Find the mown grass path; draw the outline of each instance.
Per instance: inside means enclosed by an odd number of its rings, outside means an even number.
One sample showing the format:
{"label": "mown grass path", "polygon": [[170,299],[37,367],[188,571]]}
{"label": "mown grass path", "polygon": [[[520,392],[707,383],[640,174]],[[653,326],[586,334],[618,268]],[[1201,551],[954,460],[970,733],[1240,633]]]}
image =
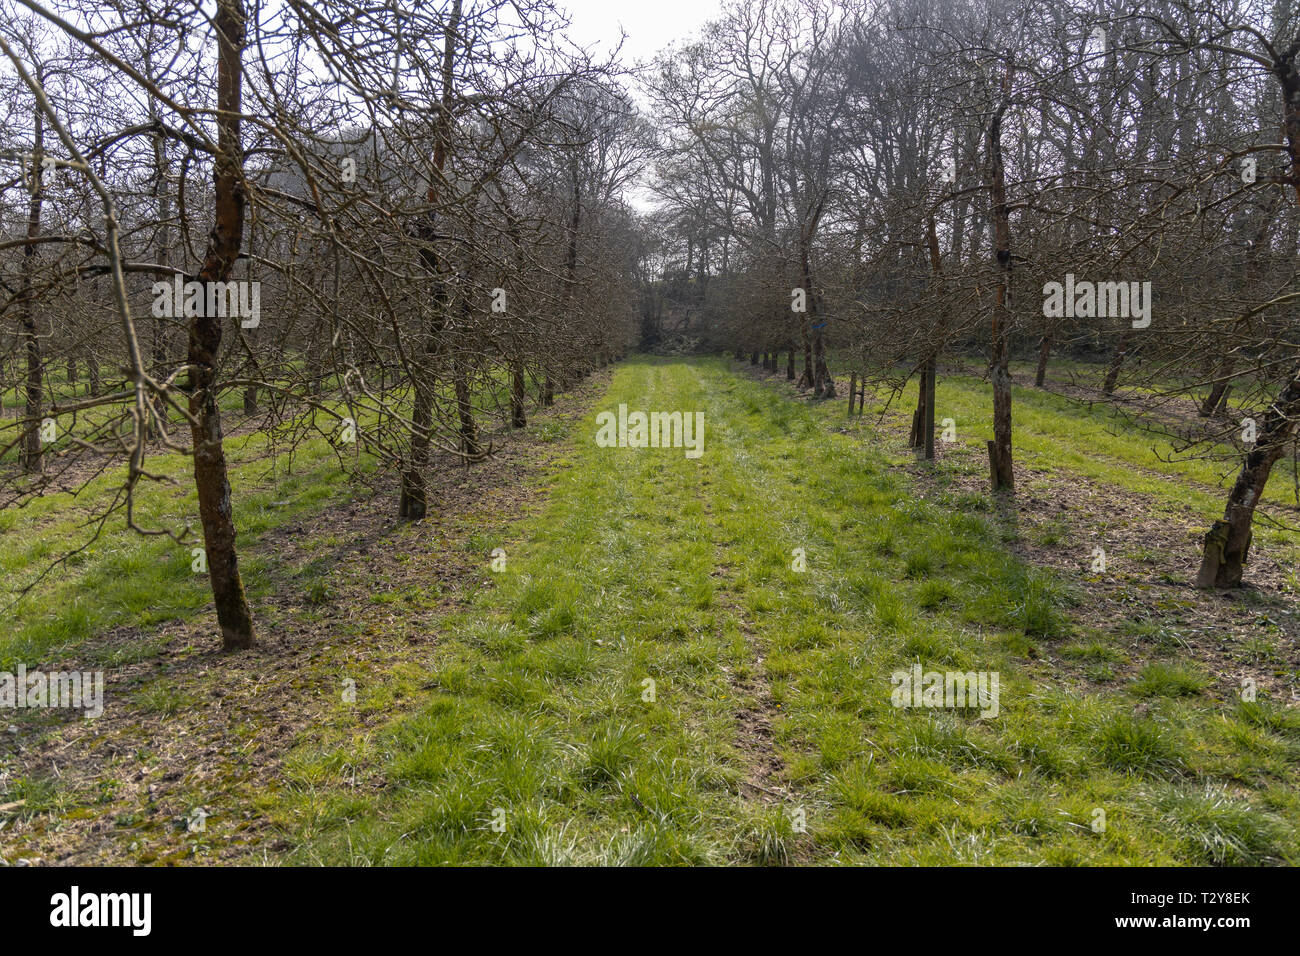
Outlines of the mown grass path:
{"label": "mown grass path", "polygon": [[[704,455],[690,460],[681,449],[600,448],[593,413],[573,428],[544,508],[501,542],[507,565],[476,598],[441,629],[436,663],[414,709],[377,734],[325,734],[292,756],[288,790],[270,808],[303,860],[339,863],[1106,863],[1298,863],[1300,719],[1273,701],[1215,700],[1193,661],[1171,660],[1133,685],[1101,693],[1054,663],[1071,636],[1069,589],[1007,554],[995,520],[963,500],[919,499],[878,442],[831,428],[840,405],[813,407],[731,372],[721,360],[638,360],[621,365],[598,408],[705,413]],[[997,672],[999,712],[893,707],[891,674],[918,664],[927,671]],[[361,768],[383,786],[360,790],[342,779]],[[1104,657],[1110,650],[1094,640],[1086,652]]]}

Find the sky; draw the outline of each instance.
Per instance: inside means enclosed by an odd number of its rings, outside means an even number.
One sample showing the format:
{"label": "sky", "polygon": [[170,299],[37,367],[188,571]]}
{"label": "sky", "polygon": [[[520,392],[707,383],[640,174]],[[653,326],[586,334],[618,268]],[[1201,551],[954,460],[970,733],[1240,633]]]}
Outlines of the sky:
{"label": "sky", "polygon": [[571,16],[572,24],[569,35],[584,46],[599,44],[598,49],[608,52],[618,40],[620,26],[627,36],[623,49],[623,62],[650,58],[671,42],[688,37],[719,12],[721,0],[559,0],[557,5],[567,10]]}
{"label": "sky", "polygon": [[[626,35],[620,59],[628,66],[639,60],[648,60],[670,43],[688,38],[720,12],[721,0],[560,0],[557,4],[569,13],[572,22],[567,35],[583,46],[608,53],[617,44],[621,28]],[[644,183],[633,183],[624,196],[634,209],[645,212],[653,207],[653,195]],[[636,96],[644,108],[642,97]]]}

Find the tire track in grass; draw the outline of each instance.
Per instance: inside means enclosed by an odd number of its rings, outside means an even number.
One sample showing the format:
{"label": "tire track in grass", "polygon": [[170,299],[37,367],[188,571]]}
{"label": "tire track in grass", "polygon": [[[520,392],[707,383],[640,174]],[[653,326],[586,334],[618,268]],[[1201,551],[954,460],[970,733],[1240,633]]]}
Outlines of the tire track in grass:
{"label": "tire track in grass", "polygon": [[[767,642],[736,596],[737,582],[729,552],[729,531],[709,500],[705,509],[715,542],[725,542],[724,549],[715,544],[720,577],[726,585],[719,592],[719,603],[734,621],[746,653],[740,669],[725,669],[737,701],[736,720],[736,747],[745,766],[745,777],[741,779],[742,798],[768,805],[780,803],[789,804],[794,795],[785,781],[785,760],[776,749],[775,724],[780,715],[767,673]],[[722,458],[723,465],[711,464],[710,468],[727,468],[728,476],[746,488],[744,500],[751,510],[759,506],[757,485],[736,475],[733,464],[742,464],[748,455],[731,440],[738,409],[725,407],[718,399],[718,386],[723,380],[704,382],[698,367],[690,365],[689,369],[699,392],[707,401],[706,421],[714,421],[714,450],[721,446],[728,452]],[[711,480],[717,488],[719,476],[714,475]]]}
{"label": "tire track in grass", "polygon": [[[506,542],[510,565],[478,603],[445,627],[427,706],[398,723],[377,749],[387,753],[388,793],[358,814],[355,803],[332,798],[312,851],[317,859],[381,862],[669,863],[767,861],[768,816],[736,798],[737,782],[750,774],[735,745],[735,691],[723,669],[730,661],[748,662],[725,637],[736,632],[735,617],[712,598],[719,531],[705,509],[719,507],[716,480],[722,461],[685,459],[681,449],[594,448],[590,418],[570,433],[570,469],[558,476],[545,511],[515,527]],[[636,360],[619,369],[598,410],[696,410],[702,407],[696,384],[681,364]],[[498,806],[509,822],[501,832],[484,822]]]}
{"label": "tire track in grass", "polygon": [[[725,586],[718,592],[719,604],[733,618],[745,647],[746,658],[741,669],[723,667],[738,705],[736,715],[736,745],[746,769],[740,785],[749,790],[751,796],[764,803],[783,801],[789,797],[781,782],[785,766],[774,745],[773,720],[777,712],[765,667],[765,647],[754,626],[735,597],[732,587]],[[715,540],[725,534],[710,502],[706,502],[705,509]],[[719,556],[717,576],[722,577],[726,585],[735,586],[729,568]]]}
{"label": "tire track in grass", "polygon": [[[764,665],[765,647],[756,627],[735,597],[733,565],[728,562],[729,555],[720,545],[729,535],[714,507],[721,477],[730,461],[710,454],[710,432],[715,437],[727,431],[729,416],[719,413],[721,406],[714,403],[705,415],[706,440],[694,489],[699,494],[716,565],[710,575],[719,585],[715,586],[714,597],[719,607],[735,625],[736,632],[745,649],[735,666],[722,665],[732,696],[736,700],[734,741],[743,774],[740,780],[741,796],[767,805],[784,801],[789,797],[781,782],[785,766],[774,745],[773,720],[777,713]],[[697,410],[710,393],[696,368],[688,366],[692,382],[691,395],[682,410],[689,414]]]}
{"label": "tire track in grass", "polygon": [[737,712],[737,743],[745,759],[747,774],[741,782],[761,802],[787,801],[790,795],[783,782],[785,765],[774,744],[773,721],[778,712],[771,690],[765,666],[765,649],[754,627],[737,604],[729,600],[725,605],[735,617],[752,660],[746,675],[728,674],[731,684],[739,699],[746,702]]}

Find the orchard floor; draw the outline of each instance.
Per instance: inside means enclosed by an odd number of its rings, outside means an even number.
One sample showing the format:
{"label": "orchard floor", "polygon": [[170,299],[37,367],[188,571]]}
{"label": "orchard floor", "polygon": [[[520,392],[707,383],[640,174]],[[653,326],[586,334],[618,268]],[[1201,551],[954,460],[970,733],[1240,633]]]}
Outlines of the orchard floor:
{"label": "orchard floor", "polygon": [[[1255,587],[1224,596],[1187,587],[1215,493],[1200,473],[1163,472],[1144,457],[1142,436],[1094,434],[1098,411],[1017,389],[1018,496],[995,501],[981,481],[978,381],[941,381],[937,417],[954,416],[958,435],[934,464],[918,463],[903,446],[899,407],[848,419],[843,400],[812,404],[783,382],[726,360],[637,358],[588,383],[479,467],[446,469],[438,512],[415,528],[392,524],[389,497],[330,503],[263,532],[251,547],[277,553],[258,604],[263,644],[233,657],[212,652],[208,609],[153,626],[128,625],[48,653],[40,662],[108,661],[108,710],[96,721],[24,721],[0,743],[0,848],[8,862],[435,864],[448,863],[1294,864],[1300,861],[1300,712],[1290,697],[1297,678],[1295,536],[1278,530],[1259,536]],[[598,447],[595,415],[619,408],[704,414],[704,449]],[[996,707],[895,706],[896,673],[974,673],[997,679]],[[1094,571],[1095,548],[1108,551],[1106,571]]]}

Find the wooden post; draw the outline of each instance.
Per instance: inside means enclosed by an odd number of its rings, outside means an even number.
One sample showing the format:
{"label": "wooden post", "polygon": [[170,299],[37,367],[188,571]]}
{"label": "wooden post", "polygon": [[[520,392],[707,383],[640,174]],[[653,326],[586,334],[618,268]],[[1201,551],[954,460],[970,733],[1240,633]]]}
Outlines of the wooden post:
{"label": "wooden post", "polygon": [[918,395],[917,404],[914,412],[912,429],[909,446],[915,449],[922,449],[926,448],[925,431],[925,425],[931,418],[927,409],[927,403],[929,399],[929,364],[928,360],[921,365],[921,373],[918,385]]}
{"label": "wooden post", "polygon": [[922,424],[924,435],[924,459],[933,461],[935,456],[934,435],[936,372],[937,363],[933,355],[927,360],[925,378],[926,396],[924,420]]}

